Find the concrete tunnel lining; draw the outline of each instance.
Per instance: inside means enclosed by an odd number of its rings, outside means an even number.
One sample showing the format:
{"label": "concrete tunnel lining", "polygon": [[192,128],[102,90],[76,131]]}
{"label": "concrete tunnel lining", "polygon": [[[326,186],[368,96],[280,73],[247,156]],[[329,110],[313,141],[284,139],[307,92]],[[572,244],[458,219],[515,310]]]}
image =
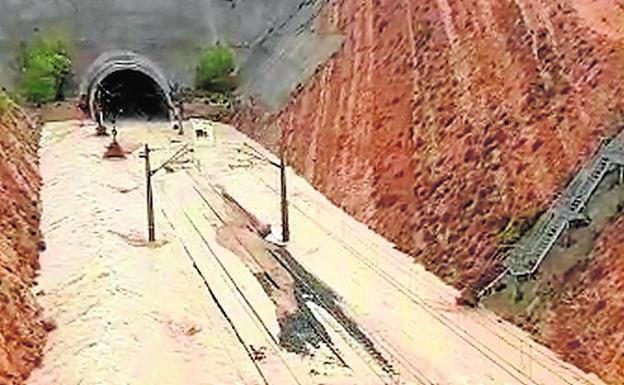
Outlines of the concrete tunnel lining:
{"label": "concrete tunnel lining", "polygon": [[128,51],[117,51],[105,53],[99,56],[91,65],[84,76],[80,85],[80,94],[87,96],[90,117],[94,118],[94,98],[97,86],[109,76],[116,72],[129,70],[139,72],[150,78],[163,93],[165,102],[169,109],[169,119],[173,118],[174,107],[171,95],[172,91],[171,86],[163,72],[154,62],[144,56],[134,52]]}

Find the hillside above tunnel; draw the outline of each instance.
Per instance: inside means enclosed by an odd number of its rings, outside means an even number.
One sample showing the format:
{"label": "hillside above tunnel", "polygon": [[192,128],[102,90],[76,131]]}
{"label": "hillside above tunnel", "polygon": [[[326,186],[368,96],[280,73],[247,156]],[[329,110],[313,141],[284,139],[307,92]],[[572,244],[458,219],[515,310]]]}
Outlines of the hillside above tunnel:
{"label": "hillside above tunnel", "polygon": [[247,95],[259,95],[269,104],[278,106],[285,102],[290,92],[313,73],[316,66],[327,59],[339,47],[341,37],[320,35],[315,30],[317,16],[327,0],[260,0],[252,1],[238,0],[122,1],[118,0],[86,1],[55,0],[43,3],[35,0],[12,1],[0,0],[0,85],[13,86],[20,68],[16,55],[22,45],[33,39],[52,36],[65,42],[71,51],[73,62],[73,79],[68,88],[71,94],[86,93],[94,70],[103,70],[102,62],[125,57],[126,65],[141,67],[149,62],[149,75],[173,88],[194,86],[197,62],[203,49],[221,44],[235,49],[241,80],[241,90]]}

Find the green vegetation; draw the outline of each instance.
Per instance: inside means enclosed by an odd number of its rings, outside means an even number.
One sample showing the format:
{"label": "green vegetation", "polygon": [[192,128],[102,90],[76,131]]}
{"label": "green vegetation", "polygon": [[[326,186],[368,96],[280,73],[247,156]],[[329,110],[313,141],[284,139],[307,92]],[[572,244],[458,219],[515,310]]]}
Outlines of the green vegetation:
{"label": "green vegetation", "polygon": [[516,218],[508,218],[505,225],[498,234],[499,244],[500,248],[507,248],[512,246],[521,239],[521,237],[535,226],[538,220],[543,213],[536,208],[528,208],[523,214]]}
{"label": "green vegetation", "polygon": [[10,97],[9,97],[3,89],[0,89],[0,118],[4,116],[8,111],[10,111],[14,104]]}
{"label": "green vegetation", "polygon": [[232,90],[236,86],[236,82],[233,73],[235,69],[235,58],[234,51],[229,47],[217,46],[203,51],[200,56],[196,74],[196,87],[201,90],[217,92],[227,92]]}
{"label": "green vegetation", "polygon": [[510,219],[507,224],[504,228],[499,234],[499,242],[502,247],[508,247],[512,246],[519,240],[522,235],[522,222],[512,219]]}
{"label": "green vegetation", "polygon": [[17,59],[20,71],[18,82],[18,87],[19,93],[26,101],[38,103],[60,100],[64,99],[64,89],[71,75],[71,70],[72,64],[68,50],[67,45],[60,40],[54,39],[37,39],[27,43],[22,44],[19,51]]}

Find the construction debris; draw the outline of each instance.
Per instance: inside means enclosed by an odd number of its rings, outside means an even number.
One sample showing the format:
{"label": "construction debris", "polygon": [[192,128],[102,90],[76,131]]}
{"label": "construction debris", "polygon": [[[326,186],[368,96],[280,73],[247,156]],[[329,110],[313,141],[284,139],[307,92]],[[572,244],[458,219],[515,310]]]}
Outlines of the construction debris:
{"label": "construction debris", "polygon": [[126,158],[126,153],[116,140],[113,140],[108,146],[105,153],[103,157],[106,159],[117,159]]}
{"label": "construction debris", "polygon": [[587,204],[606,175],[613,171],[618,170],[620,174],[620,183],[624,182],[623,178],[624,162],[624,131],[616,137],[608,141],[603,142],[596,155],[581,169],[556,201],[551,205],[549,209],[538,221],[535,227],[530,231],[511,249],[505,263],[507,269],[478,293],[478,299],[488,295],[509,275],[513,276],[515,285],[520,280],[528,278],[536,273],[557,241],[570,227],[574,223],[585,223],[589,220],[584,213]]}

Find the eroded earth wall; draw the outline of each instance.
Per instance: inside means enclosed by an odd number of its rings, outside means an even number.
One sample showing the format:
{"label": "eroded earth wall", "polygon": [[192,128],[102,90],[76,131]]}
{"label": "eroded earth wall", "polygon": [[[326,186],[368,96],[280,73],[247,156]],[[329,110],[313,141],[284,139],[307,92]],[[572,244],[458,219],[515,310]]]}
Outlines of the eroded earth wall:
{"label": "eroded earth wall", "polygon": [[[333,2],[325,9],[321,31],[342,33],[346,39],[340,50],[299,90],[277,116],[285,130],[285,146],[290,164],[337,204],[391,240],[445,280],[459,287],[474,285],[491,275],[508,221],[529,221],[550,204],[572,175],[595,151],[602,137],[614,135],[623,119],[624,103],[622,97],[624,74],[624,0],[350,0]],[[583,277],[581,293],[569,297],[570,304],[557,306],[544,327],[548,344],[582,367],[596,372],[616,385],[624,382],[624,360],[622,338],[613,334],[623,329],[622,320],[608,319],[622,313],[622,283],[614,278],[618,270]],[[258,104],[237,115],[235,123],[246,132],[276,150],[280,134]],[[601,266],[621,266],[624,261],[604,243],[598,251]]]}
{"label": "eroded earth wall", "polygon": [[6,99],[0,94],[1,101],[0,112],[0,384],[21,384],[33,368],[39,365],[45,338],[45,329],[51,326],[41,321],[41,309],[37,304],[31,290],[39,267],[38,260],[39,251],[43,246],[39,229],[40,213],[39,195],[41,180],[39,175],[37,158],[38,138],[37,130],[29,119],[22,112],[10,107],[10,111],[5,111]]}
{"label": "eroded earth wall", "polygon": [[624,382],[624,316],[624,263],[621,258],[624,254],[624,218],[620,218],[606,227],[598,238],[595,246],[588,258],[567,273],[565,290],[558,292],[553,301],[554,306],[547,313],[544,318],[548,327],[543,338],[546,343],[557,346],[566,359],[602,375],[603,379],[612,384],[620,384]]}

